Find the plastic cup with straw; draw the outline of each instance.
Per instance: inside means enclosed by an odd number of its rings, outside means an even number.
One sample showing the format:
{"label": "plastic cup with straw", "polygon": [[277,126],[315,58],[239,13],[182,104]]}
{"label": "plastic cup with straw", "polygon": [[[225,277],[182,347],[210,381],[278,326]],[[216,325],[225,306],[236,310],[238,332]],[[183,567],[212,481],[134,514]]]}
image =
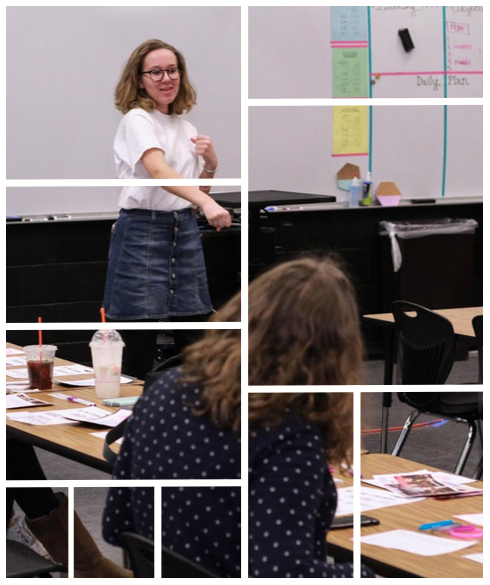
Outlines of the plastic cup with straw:
{"label": "plastic cup with straw", "polygon": [[[52,386],[53,368],[55,355],[57,347],[53,345],[43,345],[42,329],[39,326],[38,335],[38,345],[33,345],[24,347],[24,351],[26,355],[26,361],[27,365],[30,389],[49,390]],[[37,321],[41,326],[42,320],[40,316]]]}
{"label": "plastic cup with straw", "polygon": [[100,312],[103,328],[95,333],[90,343],[94,373],[97,398],[111,398],[118,397],[120,392],[120,384],[122,360],[122,355],[124,343],[119,333],[112,329],[106,329],[105,325],[106,321],[105,311],[102,307]]}

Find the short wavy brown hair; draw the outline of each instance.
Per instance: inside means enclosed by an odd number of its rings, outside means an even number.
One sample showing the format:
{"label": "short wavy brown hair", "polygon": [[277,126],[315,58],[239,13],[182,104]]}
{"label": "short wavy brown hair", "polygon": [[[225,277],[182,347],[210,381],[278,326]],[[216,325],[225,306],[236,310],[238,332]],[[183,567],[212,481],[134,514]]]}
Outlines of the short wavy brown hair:
{"label": "short wavy brown hair", "polygon": [[331,393],[302,393],[276,392],[272,393],[248,393],[248,409],[249,427],[251,431],[258,428],[279,426],[288,413],[296,414],[306,423],[318,427],[324,440],[326,459],[332,465],[346,464],[350,467],[352,455],[353,431],[353,397],[351,392]]}
{"label": "short wavy brown hair", "polygon": [[178,115],[190,111],[196,103],[196,91],[189,79],[185,60],[182,54],[172,46],[157,39],[151,39],[138,46],[133,52],[126,64],[115,91],[115,107],[124,114],[135,108],[141,108],[149,112],[153,111],[156,107],[154,100],[149,97],[145,89],[140,87],[140,79],[143,68],[143,63],[147,54],[158,49],[167,49],[176,55],[180,74],[180,85],[177,97],[169,106],[169,113]]}
{"label": "short wavy brown hair", "polygon": [[249,385],[347,385],[360,383],[363,351],[358,312],[354,289],[348,277],[333,259],[304,258],[281,264],[254,280],[249,287]]}
{"label": "short wavy brown hair", "polygon": [[[189,346],[184,350],[183,359],[183,380],[196,381],[202,385],[202,390],[199,397],[199,403],[192,407],[192,412],[196,415],[208,414],[215,425],[220,428],[231,429],[238,434],[241,422],[241,329],[208,329],[202,339]],[[240,321],[241,311],[241,297],[238,293],[217,313],[213,315],[210,321]]]}

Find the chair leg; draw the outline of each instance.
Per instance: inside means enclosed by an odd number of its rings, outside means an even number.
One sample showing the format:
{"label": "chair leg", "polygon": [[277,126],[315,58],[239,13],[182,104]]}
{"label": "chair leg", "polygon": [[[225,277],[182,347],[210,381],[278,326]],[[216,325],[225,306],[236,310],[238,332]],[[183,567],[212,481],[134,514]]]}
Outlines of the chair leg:
{"label": "chair leg", "polygon": [[472,447],[476,438],[477,433],[477,429],[476,425],[474,421],[468,421],[468,432],[467,439],[464,445],[460,456],[455,467],[454,474],[461,475],[467,460]]}
{"label": "chair leg", "polygon": [[380,450],[381,453],[387,453],[387,442],[389,423],[389,411],[392,404],[392,392],[383,392],[382,411],[381,441]]}
{"label": "chair leg", "polygon": [[406,420],[403,428],[400,434],[393,450],[391,454],[395,456],[399,456],[404,444],[413,425],[416,420],[421,413],[417,410],[414,410],[409,416]]}
{"label": "chair leg", "polygon": [[478,434],[480,438],[480,440],[482,451],[483,449],[483,422],[482,420],[478,420],[476,421],[478,432]]}
{"label": "chair leg", "polygon": [[483,475],[483,455],[482,455],[477,467],[472,477],[474,479],[481,480]]}

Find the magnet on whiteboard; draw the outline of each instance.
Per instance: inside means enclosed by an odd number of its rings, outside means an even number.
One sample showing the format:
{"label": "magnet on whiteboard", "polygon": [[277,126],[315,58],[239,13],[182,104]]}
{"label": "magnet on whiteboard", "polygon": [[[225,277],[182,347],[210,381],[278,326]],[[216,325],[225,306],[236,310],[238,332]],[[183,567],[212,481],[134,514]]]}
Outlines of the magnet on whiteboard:
{"label": "magnet on whiteboard", "polygon": [[405,51],[408,52],[412,51],[415,47],[412,40],[408,29],[406,28],[404,29],[400,29],[398,32],[400,38]]}

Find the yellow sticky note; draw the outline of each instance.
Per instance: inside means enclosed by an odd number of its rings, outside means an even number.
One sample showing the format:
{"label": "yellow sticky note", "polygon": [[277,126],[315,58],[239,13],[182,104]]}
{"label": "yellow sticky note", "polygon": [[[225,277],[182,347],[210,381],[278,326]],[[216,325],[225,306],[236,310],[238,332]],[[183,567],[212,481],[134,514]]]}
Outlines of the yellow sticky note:
{"label": "yellow sticky note", "polygon": [[367,155],[369,147],[369,110],[368,106],[333,106],[333,156]]}

